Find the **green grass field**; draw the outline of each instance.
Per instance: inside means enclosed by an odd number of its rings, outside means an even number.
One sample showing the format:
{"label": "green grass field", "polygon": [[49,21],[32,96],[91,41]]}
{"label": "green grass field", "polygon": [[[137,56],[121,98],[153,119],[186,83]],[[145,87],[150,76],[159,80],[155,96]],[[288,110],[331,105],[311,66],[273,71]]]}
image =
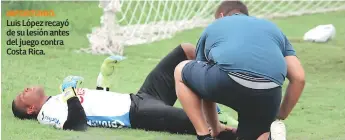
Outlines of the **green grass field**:
{"label": "green grass field", "polygon": [[[53,140],[91,140],[95,139],[104,140],[129,140],[133,139],[140,140],[155,139],[159,140],[180,139],[194,139],[195,137],[156,132],[148,132],[140,130],[118,129],[92,128],[85,132],[62,131],[41,125],[34,121],[21,121],[13,118],[11,110],[11,101],[23,88],[29,85],[44,85],[47,94],[54,95],[59,93],[58,87],[64,77],[68,75],[79,75],[85,78],[84,86],[94,88],[101,63],[106,56],[72,53],[75,49],[88,47],[88,42],[86,34],[91,32],[91,28],[99,25],[99,19],[102,11],[97,6],[97,2],[73,2],[81,5],[71,4],[72,2],[64,2],[54,5],[46,4],[44,9],[54,9],[58,15],[51,20],[64,20],[68,18],[71,23],[70,29],[71,33],[70,37],[64,38],[66,46],[50,47],[37,47],[45,50],[46,56],[10,56],[6,54],[7,42],[6,31],[10,28],[5,26],[7,18],[2,14],[2,36],[1,49],[2,89],[1,94],[2,140],[44,140],[48,139]],[[345,140],[345,106],[344,102],[345,96],[345,11],[335,12],[272,20],[281,27],[293,44],[306,71],[307,83],[303,94],[296,108],[285,122],[287,126],[289,140]],[[117,74],[114,78],[112,91],[129,93],[136,92],[141,85],[145,77],[161,58],[180,43],[187,42],[196,43],[202,29],[194,29],[176,34],[174,38],[144,45],[131,46],[125,49],[125,55],[129,58],[117,66]],[[325,44],[308,43],[300,41],[305,32],[317,25],[331,23],[337,28],[337,37],[332,41]],[[11,6],[2,5],[3,12]],[[232,112],[229,108],[221,107],[227,112]]]}

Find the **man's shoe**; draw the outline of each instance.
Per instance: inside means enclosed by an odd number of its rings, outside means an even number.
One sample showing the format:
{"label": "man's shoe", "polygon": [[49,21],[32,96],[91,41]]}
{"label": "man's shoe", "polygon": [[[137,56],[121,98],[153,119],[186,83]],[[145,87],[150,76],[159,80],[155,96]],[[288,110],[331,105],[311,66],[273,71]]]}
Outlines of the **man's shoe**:
{"label": "man's shoe", "polygon": [[286,140],[286,128],[284,123],[280,120],[278,120],[274,121],[271,125],[270,130],[270,140]]}

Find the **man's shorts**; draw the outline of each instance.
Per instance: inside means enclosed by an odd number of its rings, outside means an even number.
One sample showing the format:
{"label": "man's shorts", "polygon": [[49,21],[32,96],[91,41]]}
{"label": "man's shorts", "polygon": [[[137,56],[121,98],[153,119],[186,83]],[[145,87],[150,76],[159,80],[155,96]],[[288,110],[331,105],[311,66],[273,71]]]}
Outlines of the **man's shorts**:
{"label": "man's shorts", "polygon": [[196,94],[203,99],[219,103],[230,107],[238,112],[238,119],[239,123],[237,131],[238,138],[247,140],[256,139],[262,134],[270,131],[270,124],[274,121],[279,110],[281,98],[281,85],[274,88],[266,89],[254,89],[246,87],[242,85],[230,78],[229,73],[222,70],[219,66],[200,61],[191,61],[185,65],[182,71],[182,78],[184,83]]}

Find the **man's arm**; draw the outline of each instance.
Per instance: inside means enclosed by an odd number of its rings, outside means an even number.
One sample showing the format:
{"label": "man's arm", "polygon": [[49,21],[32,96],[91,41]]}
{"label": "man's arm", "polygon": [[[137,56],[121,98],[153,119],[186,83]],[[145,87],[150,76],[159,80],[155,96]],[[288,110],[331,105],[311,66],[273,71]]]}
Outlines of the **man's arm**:
{"label": "man's arm", "polygon": [[83,78],[79,76],[67,76],[63,81],[62,85],[60,86],[61,90],[62,91],[63,91],[65,95],[64,94],[65,99],[64,99],[67,103],[68,111],[67,115],[67,119],[63,125],[63,129],[66,130],[85,131],[87,128],[87,124],[86,115],[84,110],[77,96],[76,97],[76,93],[75,89],[81,85],[83,80]]}
{"label": "man's arm", "polygon": [[70,130],[81,131],[85,131],[87,128],[87,124],[86,115],[84,110],[78,98],[79,97],[73,97],[67,100],[68,110],[68,114],[67,119],[64,124],[63,127],[64,130]]}
{"label": "man's arm", "polygon": [[66,80],[66,82],[65,80],[61,87],[63,88],[64,99],[67,103],[68,112],[67,114],[67,118],[63,125],[63,129],[66,130],[85,131],[87,128],[87,121],[85,112],[80,102],[78,97],[76,95],[75,86],[76,88],[79,82],[81,83],[81,77],[75,76],[73,78],[73,75],[70,81]]}
{"label": "man's arm", "polygon": [[205,51],[205,42],[207,37],[206,30],[202,33],[202,34],[197,43],[196,48],[196,60],[199,61],[207,61],[204,51]]}
{"label": "man's arm", "polygon": [[304,70],[300,62],[296,56],[286,56],[285,59],[287,63],[288,68],[287,73],[287,77],[289,80],[289,82],[284,99],[280,109],[280,111],[278,115],[278,119],[286,119],[298,101],[301,95],[305,85],[305,75]]}
{"label": "man's arm", "polygon": [[278,115],[278,119],[286,119],[287,117],[290,113],[297,103],[303,91],[305,84],[305,75],[304,70],[299,60],[296,56],[295,50],[294,50],[292,46],[284,34],[285,43],[284,41],[284,50],[283,54],[285,58],[285,60],[287,64],[287,77],[289,81],[288,87],[287,87],[285,96],[282,103],[279,114]]}

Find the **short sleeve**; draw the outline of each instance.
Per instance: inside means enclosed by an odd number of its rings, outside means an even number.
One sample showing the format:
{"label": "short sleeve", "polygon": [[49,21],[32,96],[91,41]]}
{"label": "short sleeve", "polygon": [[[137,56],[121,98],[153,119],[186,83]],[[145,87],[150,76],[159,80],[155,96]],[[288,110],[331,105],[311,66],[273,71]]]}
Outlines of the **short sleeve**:
{"label": "short sleeve", "polygon": [[284,48],[283,53],[284,57],[289,56],[296,56],[296,52],[290,42],[285,35],[282,36],[284,36],[283,40],[284,39],[283,43],[284,41],[283,47],[284,45]]}
{"label": "short sleeve", "polygon": [[67,119],[68,113],[68,111],[67,104],[57,99],[50,99],[43,105],[37,117],[37,121],[38,120],[40,124],[49,125],[54,127],[58,129],[63,129],[63,126]]}
{"label": "short sleeve", "polygon": [[205,50],[204,51],[205,47],[205,42],[207,37],[206,30],[202,33],[202,34],[197,43],[196,48],[196,60],[201,61],[207,61],[206,57],[205,56],[205,52],[204,54]]}

